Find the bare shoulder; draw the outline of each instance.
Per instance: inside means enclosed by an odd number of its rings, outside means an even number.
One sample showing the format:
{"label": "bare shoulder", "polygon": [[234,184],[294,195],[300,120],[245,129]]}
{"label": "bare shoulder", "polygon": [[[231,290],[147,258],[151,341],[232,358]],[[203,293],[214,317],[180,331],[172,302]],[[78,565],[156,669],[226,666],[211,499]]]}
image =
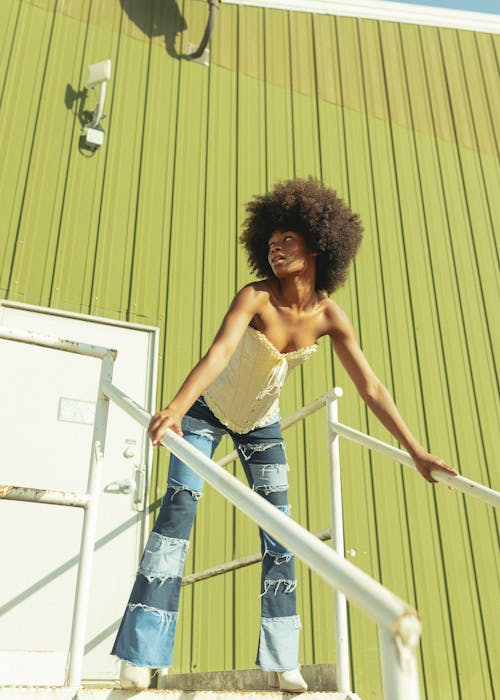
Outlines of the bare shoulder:
{"label": "bare shoulder", "polygon": [[325,306],[323,311],[326,324],[326,333],[332,337],[342,335],[349,335],[352,331],[352,325],[347,313],[343,310],[339,304],[329,297],[325,297],[322,303]]}
{"label": "bare shoulder", "polygon": [[343,319],[347,318],[347,315],[337,302],[330,298],[325,296],[321,302],[323,307],[323,311],[326,317],[330,322],[335,323],[341,322]]}
{"label": "bare shoulder", "polygon": [[270,294],[269,284],[267,280],[261,280],[259,281],[251,282],[245,285],[238,291],[237,296],[250,299],[257,298],[268,299]]}
{"label": "bare shoulder", "polygon": [[251,308],[255,314],[269,301],[270,292],[266,281],[250,282],[241,288],[237,293],[233,301],[233,305],[241,307]]}

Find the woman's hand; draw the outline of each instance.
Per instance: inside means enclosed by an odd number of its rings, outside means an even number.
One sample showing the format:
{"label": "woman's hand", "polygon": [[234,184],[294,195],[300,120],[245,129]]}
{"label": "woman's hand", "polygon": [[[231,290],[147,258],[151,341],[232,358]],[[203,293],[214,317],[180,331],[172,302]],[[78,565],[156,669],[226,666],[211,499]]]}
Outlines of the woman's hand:
{"label": "woman's hand", "polygon": [[165,409],[156,413],[152,418],[148,428],[148,433],[152,441],[153,446],[158,445],[162,437],[169,428],[182,437],[183,435],[181,424],[182,419],[182,415],[174,411],[167,406]]}
{"label": "woman's hand", "polygon": [[422,452],[422,454],[416,455],[412,455],[412,458],[417,469],[424,479],[431,483],[436,483],[436,479],[432,477],[431,471],[438,470],[455,476],[459,473],[453,468],[447,464],[441,459],[427,452]]}

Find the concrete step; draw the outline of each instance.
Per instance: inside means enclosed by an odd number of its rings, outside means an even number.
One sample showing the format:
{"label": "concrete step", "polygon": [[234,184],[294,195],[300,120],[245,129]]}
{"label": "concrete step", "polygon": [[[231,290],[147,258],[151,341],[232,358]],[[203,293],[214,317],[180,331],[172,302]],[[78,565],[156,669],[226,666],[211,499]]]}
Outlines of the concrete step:
{"label": "concrete step", "polygon": [[[75,690],[70,688],[42,688],[0,687],[0,700],[152,700],[282,700],[285,695],[289,698],[295,697],[291,694],[272,691],[257,692],[253,691],[195,691],[171,690],[147,690],[139,691],[104,688],[88,688]],[[357,695],[338,692],[307,692],[300,694],[301,700],[360,700]]]}
{"label": "concrete step", "polygon": [[[171,674],[163,678],[164,686],[163,690],[149,690],[137,691],[120,689],[117,682],[87,684],[81,689],[46,687],[0,687],[0,700],[126,700],[134,698],[141,700],[282,700],[285,694],[291,699],[294,695],[268,687],[267,674],[259,669],[185,674]],[[302,666],[301,670],[310,690],[299,695],[302,700],[360,700],[357,695],[340,692],[336,690],[335,666],[331,664]]]}
{"label": "concrete step", "polygon": [[[249,670],[236,670],[183,674],[170,674],[164,678],[164,689],[181,689],[187,691],[199,690],[214,691],[269,691],[267,673],[259,669],[251,669]],[[337,691],[335,664],[318,664],[316,665],[306,665],[301,667],[302,674],[311,690],[317,692],[328,692]]]}

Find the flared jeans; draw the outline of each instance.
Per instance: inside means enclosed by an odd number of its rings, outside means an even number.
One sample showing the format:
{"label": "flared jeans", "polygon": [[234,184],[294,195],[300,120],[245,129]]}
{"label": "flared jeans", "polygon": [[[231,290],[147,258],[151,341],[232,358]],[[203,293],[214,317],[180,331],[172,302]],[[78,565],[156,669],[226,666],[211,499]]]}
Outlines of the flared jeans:
{"label": "flared jeans", "polygon": [[[190,535],[204,480],[175,456],[171,454],[167,488],[158,517],[148,540],[131,594],[111,653],[135,665],[154,668],[171,667],[178,614],[179,594]],[[224,433],[228,433],[233,440],[250,487],[285,514],[290,515],[288,500],[288,466],[279,422],[274,422],[241,435],[231,431],[216,418],[201,397],[183,418],[182,427],[185,439],[207,456],[212,456]],[[284,671],[298,668],[300,621],[296,611],[294,556],[260,528],[262,560],[261,589],[261,621],[256,662],[263,670]]]}

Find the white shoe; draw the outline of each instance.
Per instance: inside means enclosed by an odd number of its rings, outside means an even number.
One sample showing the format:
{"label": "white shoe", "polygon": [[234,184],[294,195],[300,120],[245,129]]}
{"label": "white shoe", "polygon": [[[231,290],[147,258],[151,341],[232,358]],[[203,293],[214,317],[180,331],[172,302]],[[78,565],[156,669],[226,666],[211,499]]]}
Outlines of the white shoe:
{"label": "white shoe", "polygon": [[270,686],[291,692],[302,692],[307,691],[308,687],[298,668],[294,670],[281,672],[268,672],[268,681]]}
{"label": "white shoe", "polygon": [[166,689],[168,688],[167,677],[169,672],[169,668],[167,667],[163,667],[165,668],[158,668],[157,671],[158,676],[157,685],[158,689]]}
{"label": "white shoe", "polygon": [[147,667],[136,666],[126,661],[121,661],[120,676],[120,686],[124,689],[147,689],[150,684],[150,669]]}

